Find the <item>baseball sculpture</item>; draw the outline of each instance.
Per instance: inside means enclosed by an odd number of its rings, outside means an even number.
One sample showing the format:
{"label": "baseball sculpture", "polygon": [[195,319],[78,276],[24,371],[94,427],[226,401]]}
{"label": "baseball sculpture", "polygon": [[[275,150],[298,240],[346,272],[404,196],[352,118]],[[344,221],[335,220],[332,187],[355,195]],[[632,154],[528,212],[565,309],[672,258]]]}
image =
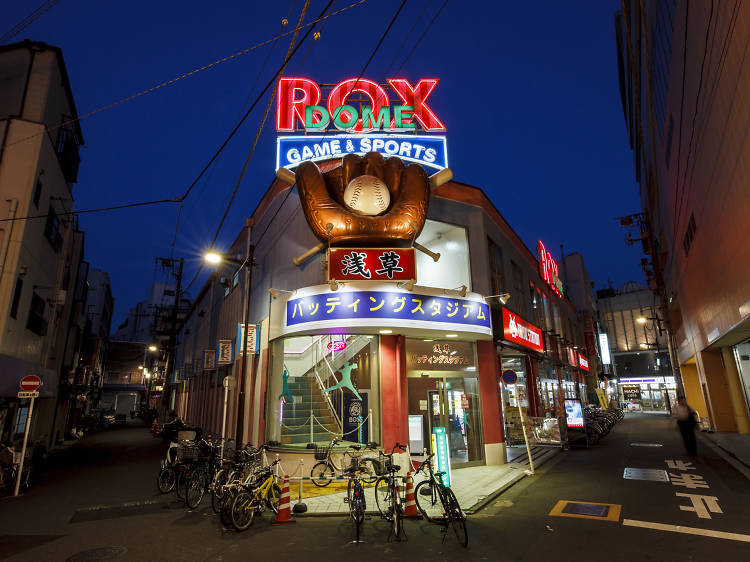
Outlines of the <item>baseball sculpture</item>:
{"label": "baseball sculpture", "polygon": [[362,175],[351,180],[344,191],[344,202],[347,208],[361,215],[370,216],[378,215],[386,211],[390,203],[390,194],[385,183],[377,177],[369,175]]}

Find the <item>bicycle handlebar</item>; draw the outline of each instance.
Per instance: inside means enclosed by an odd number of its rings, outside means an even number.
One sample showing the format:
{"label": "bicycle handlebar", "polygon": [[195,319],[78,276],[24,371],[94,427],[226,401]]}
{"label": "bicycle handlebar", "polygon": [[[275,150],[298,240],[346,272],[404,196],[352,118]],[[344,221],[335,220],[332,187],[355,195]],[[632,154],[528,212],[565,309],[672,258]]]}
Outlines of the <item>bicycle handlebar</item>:
{"label": "bicycle handlebar", "polygon": [[400,449],[401,451],[405,451],[407,447],[406,445],[398,443],[396,443],[393,447],[391,451],[391,454],[394,454],[396,450],[396,449]]}

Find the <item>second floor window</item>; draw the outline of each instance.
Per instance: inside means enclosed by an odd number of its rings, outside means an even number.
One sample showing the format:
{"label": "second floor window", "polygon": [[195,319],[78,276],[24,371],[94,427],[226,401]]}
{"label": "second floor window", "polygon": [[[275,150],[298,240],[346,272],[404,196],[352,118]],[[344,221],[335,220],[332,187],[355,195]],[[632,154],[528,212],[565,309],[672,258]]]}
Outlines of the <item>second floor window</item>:
{"label": "second floor window", "polygon": [[47,326],[47,322],[45,316],[46,302],[35,291],[32,296],[26,328],[34,333],[41,336],[45,335]]}

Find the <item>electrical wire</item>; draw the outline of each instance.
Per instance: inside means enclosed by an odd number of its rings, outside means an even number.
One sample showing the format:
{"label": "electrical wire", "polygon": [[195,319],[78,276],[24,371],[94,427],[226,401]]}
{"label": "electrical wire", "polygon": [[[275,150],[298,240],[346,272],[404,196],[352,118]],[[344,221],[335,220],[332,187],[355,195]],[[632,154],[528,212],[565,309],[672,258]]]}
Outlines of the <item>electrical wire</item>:
{"label": "electrical wire", "polygon": [[[678,187],[675,198],[681,190],[679,197],[679,205],[676,212],[672,236],[672,250],[674,251],[674,243],[679,231],[679,227],[682,210],[683,202],[686,192],[685,183],[690,162],[698,112],[698,106],[703,86],[705,65],[708,52],[709,34],[713,19],[715,2],[712,0],[708,23],[706,29],[704,44],[704,51],[701,64],[699,80],[692,119],[690,139],[688,146],[688,150],[682,183]],[[678,166],[678,180],[679,178],[679,164]],[[679,135],[682,136],[682,130]]]}
{"label": "electrical wire", "polygon": [[[138,202],[114,206],[83,210],[77,210],[65,211],[61,213],[54,213],[58,216],[75,216],[83,214],[112,211],[129,208],[167,203],[180,203],[182,198],[176,197],[177,198],[155,200]],[[23,220],[44,219],[48,218],[49,214],[42,214],[38,215],[34,215],[21,217],[1,218],[0,222],[10,222]]]}
{"label": "electrical wire", "polygon": [[323,18],[319,18],[303,26],[299,29],[293,29],[230,55],[217,60],[171,79],[102,107],[80,116],[64,121],[58,125],[50,127],[43,131],[6,144],[7,147],[23,142],[59,129],[125,103],[194,75],[236,58],[298,31],[303,28],[316,25],[319,21],[328,19],[367,2],[369,0],[357,0],[357,1],[335,12],[329,14]]}
{"label": "electrical wire", "polygon": [[445,0],[444,2],[428,24],[425,30],[419,38],[399,67],[396,71],[396,74],[398,74],[408,62],[411,57],[414,53],[416,49],[421,43],[431,29],[433,25],[437,20],[446,6],[450,0]]}
{"label": "electrical wire", "polygon": [[59,0],[49,0],[32,12],[7,32],[0,37],[0,44],[4,44],[18,34],[57,4]]}
{"label": "electrical wire", "polygon": [[420,21],[428,6],[432,0],[426,0],[418,16],[414,20],[412,26],[407,34],[405,34],[404,39],[400,46],[396,51],[384,74],[387,77],[394,65],[398,56],[404,49],[409,39],[412,37],[417,25]]}

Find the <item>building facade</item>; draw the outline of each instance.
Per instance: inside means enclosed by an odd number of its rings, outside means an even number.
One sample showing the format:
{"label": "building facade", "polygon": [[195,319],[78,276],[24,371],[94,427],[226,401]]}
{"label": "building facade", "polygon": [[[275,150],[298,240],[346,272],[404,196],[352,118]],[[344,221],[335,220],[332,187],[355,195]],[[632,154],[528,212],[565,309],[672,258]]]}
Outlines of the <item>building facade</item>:
{"label": "building facade", "polygon": [[750,155],[750,146],[744,141],[750,122],[750,107],[747,103],[750,67],[744,63],[745,32],[750,20],[750,6],[723,2],[690,2],[669,0],[638,2],[626,0],[616,18],[620,91],[643,212],[623,219],[622,224],[638,227],[632,241],[640,241],[647,256],[643,263],[649,286],[662,300],[673,364],[679,369],[687,401],[718,430],[749,433],[750,378],[748,357],[750,330],[750,260],[746,260],[750,202],[748,170],[742,165]]}
{"label": "building facade", "polygon": [[[515,417],[519,403],[534,418],[564,417],[563,398],[586,398],[584,375],[579,358],[584,358],[584,335],[575,309],[548,274],[544,279],[537,254],[528,249],[480,188],[452,181],[433,189],[423,225],[414,245],[429,251],[415,251],[415,279],[375,281],[376,268],[353,262],[359,252],[344,251],[348,277],[334,281],[341,272],[314,234],[298,190],[276,178],[226,254],[238,265],[221,265],[200,292],[180,331],[169,402],[180,417],[220,434],[224,417],[225,379],[238,386],[227,391],[226,435],[254,443],[276,441],[281,450],[309,453],[308,443],[327,443],[333,435],[351,442],[376,442],[389,449],[395,442],[409,443],[413,455],[430,449],[432,427],[446,427],[452,464],[458,466],[505,463],[508,445],[517,444],[520,423],[506,425],[505,419]],[[258,351],[244,356],[238,347],[249,287],[248,324]],[[318,163],[323,173],[340,174],[341,158]],[[503,383],[502,374],[512,370],[512,383]],[[380,262],[387,273],[386,257],[380,253]],[[552,256],[544,253],[544,262],[552,266]],[[382,248],[365,248],[362,252],[382,252]]]}
{"label": "building facade", "polygon": [[0,226],[0,362],[0,437],[6,442],[21,438],[25,425],[28,401],[16,399],[19,380],[29,374],[37,374],[43,382],[35,408],[30,433],[31,439],[43,439],[48,446],[64,439],[75,398],[75,376],[85,319],[87,265],[83,260],[84,236],[70,212],[73,206],[73,185],[77,180],[79,149],[83,142],[76,111],[71,88],[60,49],[41,43],[28,41],[0,47],[0,169],[0,202],[3,221]]}

